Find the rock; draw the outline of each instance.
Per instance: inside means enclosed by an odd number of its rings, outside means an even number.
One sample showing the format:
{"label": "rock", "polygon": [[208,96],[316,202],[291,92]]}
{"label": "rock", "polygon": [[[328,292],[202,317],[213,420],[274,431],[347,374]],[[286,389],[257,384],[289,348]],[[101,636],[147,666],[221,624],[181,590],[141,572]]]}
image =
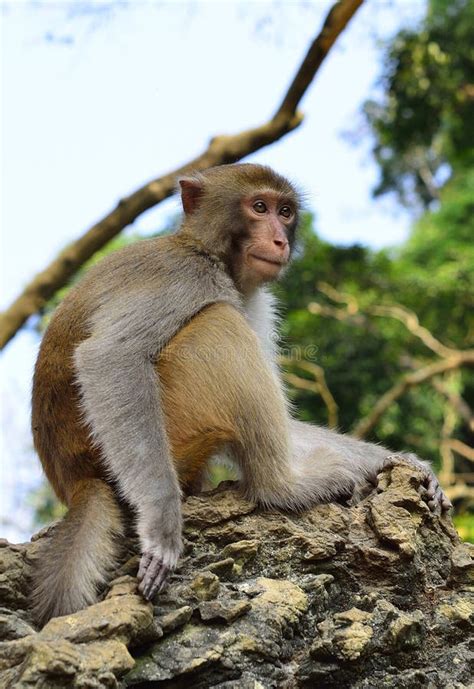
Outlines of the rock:
{"label": "rock", "polygon": [[191,583],[190,587],[193,591],[198,599],[208,601],[216,598],[219,593],[220,587],[220,582],[218,576],[208,570],[196,576]]}
{"label": "rock", "polygon": [[201,620],[209,622],[231,622],[247,612],[252,607],[249,601],[239,601],[235,602],[231,601],[227,603],[219,601],[210,601],[201,603],[198,608]]}
{"label": "rock", "polygon": [[4,641],[9,640],[18,639],[33,633],[35,631],[33,627],[22,619],[18,614],[6,608],[0,608],[0,639]]}
{"label": "rock", "polygon": [[130,557],[117,568],[117,576],[97,604],[77,613],[50,621],[42,630],[34,629],[27,610],[28,578],[40,540],[49,537],[49,528],[30,544],[0,544],[0,687],[55,689],[61,687],[139,687],[249,689],[347,688],[358,689],[460,689],[472,682],[474,662],[474,548],[459,541],[448,515],[440,518],[429,511],[419,494],[421,476],[415,467],[401,464],[385,470],[379,488],[354,507],[339,504],[319,505],[299,515],[262,510],[241,499],[233,488],[189,498],[184,506],[186,545],[183,559],[164,592],[156,596],[153,607],[138,595],[135,576],[138,560],[129,541]]}
{"label": "rock", "polygon": [[165,634],[185,624],[191,619],[193,612],[193,608],[189,606],[184,606],[157,618],[157,622]]}
{"label": "rock", "polygon": [[232,575],[235,562],[236,561],[232,558],[229,557],[222,560],[209,564],[206,569],[216,574],[220,578],[227,578]]}

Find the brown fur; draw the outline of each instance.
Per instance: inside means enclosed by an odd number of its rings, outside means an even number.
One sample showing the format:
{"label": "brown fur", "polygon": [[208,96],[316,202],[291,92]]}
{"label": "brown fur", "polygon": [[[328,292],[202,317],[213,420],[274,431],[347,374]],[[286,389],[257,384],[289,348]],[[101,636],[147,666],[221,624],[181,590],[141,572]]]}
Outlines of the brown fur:
{"label": "brown fur", "polygon": [[[256,336],[236,309],[225,304],[216,304],[207,307],[182,329],[162,352],[156,367],[163,388],[162,399],[166,420],[166,429],[179,478],[185,492],[194,484],[210,456],[227,442],[245,444],[245,438],[237,427],[237,420],[249,415],[248,406],[257,407],[255,381],[261,381],[258,396],[268,401],[268,389],[271,385],[266,368],[258,365],[255,353],[259,346]],[[45,472],[59,499],[69,506],[78,481],[90,478],[107,479],[100,457],[100,449],[93,443],[87,428],[81,419],[78,391],[74,381],[74,373],[68,348],[69,340],[60,336],[62,320],[57,320],[58,340],[50,332],[44,343],[35,373],[33,404],[33,428],[36,449],[42,460]],[[262,414],[258,409],[252,412],[253,418]]]}
{"label": "brown fur", "polygon": [[163,388],[162,398],[166,417],[166,427],[180,481],[185,488],[195,482],[211,455],[225,444],[230,443],[243,462],[248,455],[253,464],[255,477],[251,489],[260,492],[261,471],[265,473],[266,487],[272,482],[267,477],[270,467],[255,467],[256,447],[274,442],[264,434],[269,427],[285,429],[286,419],[278,390],[274,385],[270,371],[260,354],[260,346],[256,336],[243,317],[233,308],[224,304],[216,304],[206,308],[179,332],[164,351],[158,364],[158,372]]}

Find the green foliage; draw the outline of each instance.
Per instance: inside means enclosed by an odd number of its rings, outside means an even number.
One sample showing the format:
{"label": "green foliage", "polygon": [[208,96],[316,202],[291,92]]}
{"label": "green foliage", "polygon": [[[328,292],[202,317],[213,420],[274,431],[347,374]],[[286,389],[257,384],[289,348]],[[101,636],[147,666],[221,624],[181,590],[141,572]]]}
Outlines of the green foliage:
{"label": "green foliage", "polygon": [[[394,385],[405,371],[404,362],[407,358],[436,358],[402,324],[393,319],[369,317],[363,311],[374,304],[407,304],[410,281],[403,272],[399,273],[399,260],[388,256],[386,252],[373,252],[366,248],[333,246],[316,237],[307,222],[302,233],[300,253],[277,290],[288,309],[283,326],[283,349],[291,352],[293,347],[299,346],[302,356],[310,345],[318,346],[313,361],[324,368],[327,383],[339,407],[339,425],[342,431],[349,431],[364,416],[370,412],[378,398]],[[390,407],[377,426],[371,439],[382,442],[396,449],[412,447],[426,457],[438,462],[439,436],[432,431],[442,425],[444,401],[432,388],[426,386],[413,389]],[[316,301],[333,309],[344,309],[344,305],[336,303],[318,291],[318,282],[328,283],[357,302],[359,311],[341,320],[312,312],[311,303]],[[328,423],[327,411],[319,396],[310,391],[293,389],[291,393],[302,419]],[[296,362],[291,368],[302,377],[311,378],[309,374],[301,373]],[[436,299],[431,306],[436,309]]]}
{"label": "green foliage", "polygon": [[414,309],[427,327],[447,344],[463,348],[472,346],[474,339],[474,168],[454,175],[441,191],[439,208],[435,211],[425,213],[416,225],[407,243],[402,247],[396,266],[397,279],[403,282],[406,305]]}
{"label": "green foliage", "polygon": [[380,180],[374,192],[376,196],[394,190],[402,202],[427,207],[438,197],[437,190],[450,171],[469,168],[473,165],[474,153],[472,134],[474,123],[474,3],[470,0],[431,0],[427,15],[419,29],[401,30],[388,48],[379,85],[382,96],[365,104],[365,113],[375,138],[373,153],[380,169]]}
{"label": "green foliage", "polygon": [[42,526],[62,517],[66,511],[65,506],[59,503],[51,487],[48,483],[44,482],[40,487],[31,494],[29,502],[33,508],[35,517],[35,525]]}
{"label": "green foliage", "polygon": [[474,543],[474,514],[463,513],[458,515],[455,515],[453,519],[457,530],[459,534],[462,539],[469,542]]}

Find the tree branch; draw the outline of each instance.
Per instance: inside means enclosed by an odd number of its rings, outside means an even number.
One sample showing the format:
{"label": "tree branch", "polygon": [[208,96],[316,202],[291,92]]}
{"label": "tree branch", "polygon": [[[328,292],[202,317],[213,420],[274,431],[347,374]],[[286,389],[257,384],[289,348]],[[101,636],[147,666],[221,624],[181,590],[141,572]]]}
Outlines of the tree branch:
{"label": "tree branch", "polygon": [[322,63],[338,37],[356,11],[361,5],[364,0],[345,0],[336,3],[329,12],[319,34],[311,45],[297,73],[273,119],[285,118],[295,111],[299,103]]}
{"label": "tree branch", "polygon": [[445,487],[444,491],[447,496],[453,503],[457,501],[470,501],[474,500],[474,487],[459,482],[454,485]]}
{"label": "tree branch", "polygon": [[[455,473],[455,466],[454,455],[448,442],[455,430],[458,418],[455,410],[446,398],[444,398],[443,422],[441,430],[440,447],[441,464],[439,474],[441,485],[446,486],[450,485],[456,482]],[[453,372],[446,374],[446,378],[453,378]]]}
{"label": "tree branch", "polygon": [[472,462],[474,462],[474,449],[458,439],[454,438],[450,438],[445,441],[447,445],[449,445],[450,449]]}
{"label": "tree branch", "polygon": [[[317,286],[319,291],[336,303],[344,305],[340,308],[321,304],[317,302],[310,302],[307,308],[310,313],[334,318],[341,321],[349,320],[360,325],[366,323],[367,315],[393,318],[399,321],[428,348],[439,356],[441,360],[422,367],[406,375],[379,399],[370,413],[356,424],[353,434],[361,438],[366,436],[374,427],[391,404],[405,393],[407,389],[431,379],[440,373],[452,371],[465,365],[474,365],[474,350],[460,350],[445,346],[426,328],[419,323],[418,315],[399,304],[385,305],[367,305],[362,312],[358,300],[352,295],[340,291],[325,282],[320,282]],[[469,407],[460,396],[449,393],[449,402],[471,424],[472,418]],[[449,392],[436,380],[431,384],[446,397]]]}
{"label": "tree branch", "polygon": [[281,357],[280,360],[283,365],[295,365],[301,369],[306,371],[314,376],[315,381],[310,381],[295,374],[287,371],[284,374],[285,380],[296,388],[307,390],[320,395],[326,407],[328,414],[328,426],[332,428],[336,428],[338,424],[338,406],[326,382],[324,369],[320,366],[314,363],[306,361],[293,361],[289,358]]}
{"label": "tree branch", "polygon": [[379,399],[370,413],[355,425],[353,433],[356,437],[363,438],[373,429],[390,405],[400,397],[410,388],[425,382],[439,374],[454,370],[462,366],[474,366],[474,350],[469,350],[464,352],[459,352],[455,355],[430,364],[406,375]]}
{"label": "tree branch", "polygon": [[440,379],[435,378],[431,381],[431,385],[436,389],[436,391],[445,397],[453,407],[457,413],[466,423],[470,431],[474,431],[474,414],[469,406],[462,396],[448,388]]}
{"label": "tree branch", "polygon": [[297,107],[318,70],[336,40],[360,5],[364,0],[340,0],[330,9],[321,31],[310,47],[280,106],[271,120],[262,125],[235,135],[221,135],[212,139],[206,151],[190,162],[163,176],[152,181],[120,201],[115,209],[92,227],[80,238],[63,250],[53,262],[30,282],[19,296],[0,317],[0,349],[5,346],[30,316],[40,310],[59,288],[63,287],[71,277],[92,255],[137,218],[140,214],[159,203],[174,193],[177,176],[193,170],[199,170],[226,163],[234,162],[276,141],[300,125],[303,118],[302,114],[297,112]]}
{"label": "tree branch", "polygon": [[[406,328],[410,332],[423,342],[425,346],[435,353],[442,357],[448,357],[457,354],[458,350],[445,346],[426,328],[419,323],[418,315],[398,303],[389,305],[374,305],[365,307],[365,313],[376,316],[393,318],[400,321]],[[356,298],[351,295],[339,291],[327,283],[320,282],[317,289],[337,303],[347,304],[345,309],[336,309],[332,307],[325,307],[317,303],[308,304],[308,310],[312,313],[318,313],[322,315],[331,315],[341,320],[356,316],[360,313],[360,307]]]}

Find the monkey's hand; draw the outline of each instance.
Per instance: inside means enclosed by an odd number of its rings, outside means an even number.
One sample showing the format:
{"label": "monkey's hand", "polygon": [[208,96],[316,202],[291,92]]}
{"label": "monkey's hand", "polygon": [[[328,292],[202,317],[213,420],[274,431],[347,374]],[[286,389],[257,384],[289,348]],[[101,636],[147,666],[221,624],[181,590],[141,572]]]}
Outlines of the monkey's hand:
{"label": "monkey's hand", "polygon": [[147,520],[146,528],[141,531],[139,523],[139,533],[144,535],[142,539],[142,554],[137,576],[139,583],[139,590],[146,600],[150,600],[164,588],[169,573],[175,569],[183,548],[181,535],[182,531],[181,501],[178,494],[175,499],[168,500],[166,505],[161,506],[151,520]]}
{"label": "monkey's hand", "polygon": [[436,476],[432,470],[429,462],[424,461],[419,459],[416,454],[410,453],[392,454],[385,458],[384,466],[393,466],[402,460],[414,466],[423,472],[424,478],[421,488],[421,493],[422,497],[427,503],[431,511],[439,514],[448,510],[452,507],[452,503],[443,491]]}

